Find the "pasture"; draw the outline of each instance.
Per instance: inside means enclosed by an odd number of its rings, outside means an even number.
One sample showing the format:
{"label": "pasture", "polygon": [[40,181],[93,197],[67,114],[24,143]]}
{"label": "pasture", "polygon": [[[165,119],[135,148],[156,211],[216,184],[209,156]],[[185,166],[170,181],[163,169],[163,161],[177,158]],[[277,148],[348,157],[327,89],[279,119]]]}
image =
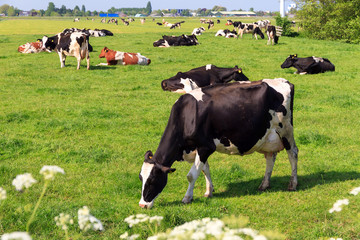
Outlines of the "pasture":
{"label": "pasture", "polygon": [[[38,172],[44,164],[61,166],[67,174],[59,176],[50,184],[30,229],[33,239],[64,239],[63,231],[55,225],[54,217],[62,213],[70,214],[75,220],[79,207],[88,206],[92,214],[102,221],[105,231],[81,233],[76,223],[68,228],[71,239],[117,239],[126,231],[140,234],[143,240],[152,233],[145,228],[129,229],[124,219],[130,215],[140,213],[164,217],[159,232],[196,219],[207,217],[244,216],[249,218],[249,227],[262,231],[276,231],[285,235],[286,239],[327,239],[331,237],[346,239],[360,239],[360,197],[348,194],[352,189],[360,186],[360,94],[360,46],[337,42],[313,40],[300,37],[294,38],[280,37],[278,46],[266,46],[266,40],[253,40],[249,34],[242,39],[229,39],[214,36],[217,30],[226,28],[224,19],[212,29],[205,31],[198,39],[201,45],[188,47],[155,48],[151,45],[163,35],[190,34],[194,28],[201,26],[199,19],[165,19],[170,22],[185,21],[181,28],[173,30],[156,24],[149,17],[143,26],[138,19],[129,26],[108,24],[101,24],[99,20],[74,22],[70,19],[0,19],[0,184],[7,192],[7,198],[0,202],[0,234],[23,230],[42,189],[42,179]],[[214,197],[204,199],[205,181],[201,175],[195,185],[193,203],[186,205],[180,203],[188,185],[186,177],[191,165],[184,162],[177,162],[172,166],[178,170],[169,175],[168,183],[150,211],[137,206],[141,196],[141,183],[138,176],[147,149],[155,152],[168,120],[171,108],[180,95],[162,91],[160,84],[162,80],[172,77],[179,71],[186,71],[207,64],[213,64],[219,67],[241,67],[245,75],[252,81],[267,78],[285,78],[295,85],[294,116],[295,139],[299,150],[298,175],[299,184],[295,193],[286,191],[291,172],[286,152],[279,153],[273,171],[271,189],[265,192],[257,192],[265,171],[265,158],[257,153],[246,156],[232,156],[215,153],[208,159],[215,190]],[[70,27],[95,29],[104,28],[114,33],[113,37],[89,38],[94,51],[90,53],[90,70],[86,70],[86,60],[82,61],[80,70],[76,70],[76,59],[68,56],[65,68],[61,69],[58,55],[54,53],[22,54],[17,52],[18,46],[46,35],[51,36]],[[328,58],[336,67],[335,71],[316,75],[294,75],[295,68],[281,70],[280,65],[289,55],[295,53],[300,57],[316,56]],[[104,46],[114,50],[140,53],[152,60],[150,66],[95,66],[106,60],[97,58]],[[29,172],[39,182],[21,194],[11,184],[16,175]],[[329,210],[337,200],[347,198],[351,201],[342,211],[330,214]]]}

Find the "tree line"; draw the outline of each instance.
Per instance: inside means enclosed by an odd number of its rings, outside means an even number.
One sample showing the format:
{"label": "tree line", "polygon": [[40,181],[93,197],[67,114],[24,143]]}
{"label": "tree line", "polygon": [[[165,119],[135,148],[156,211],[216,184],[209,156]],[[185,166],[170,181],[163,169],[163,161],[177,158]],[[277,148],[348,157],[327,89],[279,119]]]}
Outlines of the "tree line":
{"label": "tree line", "polygon": [[318,39],[339,40],[351,43],[360,43],[360,1],[340,0],[320,0],[316,1],[304,0],[297,0],[298,8],[299,9],[296,13],[297,18],[300,20],[300,25],[303,29],[304,34],[309,37]]}

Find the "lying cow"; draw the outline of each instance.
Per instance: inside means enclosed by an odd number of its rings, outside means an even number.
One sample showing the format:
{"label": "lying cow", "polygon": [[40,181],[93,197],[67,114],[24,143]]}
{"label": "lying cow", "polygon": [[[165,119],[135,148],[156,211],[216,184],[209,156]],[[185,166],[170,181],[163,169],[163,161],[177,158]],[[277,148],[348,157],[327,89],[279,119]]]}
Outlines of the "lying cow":
{"label": "lying cow", "polygon": [[227,29],[224,30],[220,29],[220,31],[219,29],[215,35],[216,36],[224,36],[226,38],[238,38],[237,32],[235,30],[231,31]]}
{"label": "lying cow", "polygon": [[18,47],[18,52],[23,53],[38,53],[44,51],[43,46],[42,40],[40,39],[38,39],[37,42],[29,42]]}
{"label": "lying cow", "polygon": [[190,185],[182,201],[187,204],[192,201],[195,182],[202,171],[205,175],[206,183],[205,197],[211,197],[214,190],[210,175],[208,157],[215,151],[223,153],[244,155],[256,152],[264,154],[266,161],[265,175],[259,189],[263,191],[270,187],[270,179],[277,153],[286,149],[291,166],[291,176],[288,190],[293,191],[297,188],[297,173],[298,151],[295,143],[293,129],[293,108],[294,86],[285,79],[279,78],[277,79],[266,79],[249,83],[238,83],[224,84],[198,89],[180,97],[173,106],[168,122],[158,147],[154,155],[149,150],[145,155],[145,159],[140,172],[139,177],[142,182],[142,192],[139,204],[141,208],[151,208],[156,198],[162,191],[167,183],[168,174],[177,170],[171,167],[175,161],[185,160],[194,163],[187,176]]}
{"label": "lying cow", "polygon": [[180,36],[168,36],[164,35],[162,39],[159,40],[154,42],[153,45],[155,47],[162,47],[181,46],[191,46],[199,44],[198,41],[197,37],[194,35],[189,35],[191,36],[185,35],[184,34]]}
{"label": "lying cow", "polygon": [[77,58],[77,69],[80,69],[80,64],[82,59],[86,58],[87,62],[87,69],[90,70],[90,59],[88,45],[88,38],[89,38],[86,34],[79,32],[76,32],[67,34],[60,33],[52,37],[44,36],[42,40],[43,44],[43,48],[49,51],[52,50],[56,50],[60,58],[61,68],[65,67],[66,56],[73,56]]}
{"label": "lying cow", "polygon": [[202,35],[202,34],[205,30],[205,28],[203,27],[198,27],[200,28],[195,28],[192,33],[192,35],[197,35],[195,36],[201,35]]}
{"label": "lying cow", "polygon": [[107,62],[108,63],[101,63],[97,65],[133,65],[137,64],[142,65],[149,65],[152,61],[139,53],[132,53],[116,51],[110,49],[106,47],[104,47],[101,51],[99,58],[106,58]]}
{"label": "lying cow", "polygon": [[161,82],[162,89],[165,91],[170,91],[180,93],[188,93],[195,89],[211,85],[219,84],[223,83],[227,83],[233,80],[238,81],[248,81],[248,78],[243,74],[242,69],[237,66],[233,68],[224,68],[218,67],[214,65],[208,64],[208,65],[196,68],[191,70],[187,72],[179,72],[174,76]]}
{"label": "lying cow", "polygon": [[281,68],[288,68],[293,67],[297,69],[298,70],[294,73],[297,74],[313,74],[322,73],[328,71],[335,71],[335,67],[328,59],[324,58],[315,57],[299,58],[298,59],[297,54],[294,55],[290,55],[284,62],[281,66]]}
{"label": "lying cow", "polygon": [[69,28],[65,28],[62,33],[66,34],[76,32],[80,32],[86,34],[87,36],[98,37],[109,36],[113,36],[113,33],[111,31],[104,29],[93,29],[95,30],[87,29]]}

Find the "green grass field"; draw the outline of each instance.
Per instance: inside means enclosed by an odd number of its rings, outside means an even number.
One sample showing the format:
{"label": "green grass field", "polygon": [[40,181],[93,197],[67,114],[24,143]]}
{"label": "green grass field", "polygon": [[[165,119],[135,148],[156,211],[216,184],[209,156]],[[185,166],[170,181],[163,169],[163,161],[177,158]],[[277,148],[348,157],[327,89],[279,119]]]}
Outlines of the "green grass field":
{"label": "green grass field", "polygon": [[[179,35],[183,33],[190,34],[194,28],[201,26],[199,19],[186,19],[181,29],[172,30],[155,24],[149,18],[143,26],[138,19],[129,26],[101,24],[99,19],[74,23],[71,19],[0,19],[0,184],[7,192],[7,198],[0,202],[0,234],[16,231],[23,231],[42,189],[43,181],[39,171],[43,165],[56,165],[65,169],[66,175],[59,175],[50,185],[29,230],[33,239],[64,239],[63,231],[55,224],[54,217],[62,213],[70,214],[76,220],[77,210],[85,205],[89,207],[92,214],[102,221],[105,231],[81,233],[76,223],[68,228],[71,239],[117,239],[126,231],[141,234],[142,240],[152,234],[145,228],[129,229],[124,219],[132,214],[141,213],[164,216],[159,232],[192,220],[206,217],[245,216],[249,218],[249,227],[262,231],[276,231],[285,235],[287,239],[327,239],[331,237],[346,239],[360,239],[360,197],[348,194],[352,189],[360,186],[360,94],[360,46],[337,42],[281,37],[277,46],[266,46],[266,40],[253,40],[250,34],[241,39],[228,39],[214,36],[217,30],[226,28],[224,19],[198,38],[201,45],[189,47],[155,48],[151,44],[165,34]],[[205,191],[205,180],[200,176],[195,186],[193,203],[188,205],[180,203],[188,186],[186,175],[192,165],[180,161],[172,165],[178,170],[169,176],[168,184],[155,202],[155,206],[150,210],[141,209],[138,205],[141,196],[141,183],[138,176],[146,150],[155,152],[166,125],[172,105],[180,95],[162,91],[160,82],[180,72],[207,64],[228,67],[239,66],[250,80],[282,77],[295,84],[294,122],[295,138],[299,151],[298,175],[299,179],[298,192],[286,192],[290,174],[290,167],[286,152],[279,152],[272,176],[272,189],[262,193],[257,191],[265,172],[265,158],[257,153],[242,157],[214,153],[209,160],[215,191],[213,198],[207,199],[202,196]],[[65,68],[61,69],[58,55],[54,53],[22,54],[17,52],[18,46],[46,35],[51,36],[69,27],[104,28],[114,32],[113,37],[89,38],[94,51],[90,53],[91,69],[86,71],[86,60],[82,62],[80,70],[76,70],[76,59],[68,56]],[[329,58],[336,67],[336,71],[315,75],[294,75],[295,69],[281,69],[280,66],[287,56],[295,53],[300,57],[316,56]],[[150,66],[95,66],[106,60],[97,58],[104,46],[119,51],[138,52],[152,60]],[[39,182],[22,193],[17,192],[11,182],[18,174],[31,173]],[[329,214],[335,200],[348,198],[351,203],[340,212]],[[172,23],[181,19],[166,19]]]}

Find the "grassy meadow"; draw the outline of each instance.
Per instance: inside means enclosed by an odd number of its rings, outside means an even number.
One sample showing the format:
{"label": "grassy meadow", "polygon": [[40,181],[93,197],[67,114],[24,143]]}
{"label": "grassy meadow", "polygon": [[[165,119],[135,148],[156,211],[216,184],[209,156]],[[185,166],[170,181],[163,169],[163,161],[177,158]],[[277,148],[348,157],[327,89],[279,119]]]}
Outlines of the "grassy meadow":
{"label": "grassy meadow", "polygon": [[[348,194],[352,189],[360,186],[360,93],[360,46],[331,41],[313,40],[301,37],[294,38],[280,37],[278,45],[268,46],[265,40],[255,40],[248,34],[242,39],[229,39],[214,36],[217,30],[226,28],[224,19],[198,38],[200,45],[188,47],[156,48],[151,44],[165,34],[170,35],[190,34],[194,28],[202,26],[198,18],[186,19],[181,29],[172,30],[158,25],[149,18],[143,26],[138,19],[129,26],[108,24],[101,24],[98,17],[95,22],[83,20],[75,23],[71,19],[1,18],[0,23],[0,184],[7,192],[7,198],[0,202],[0,234],[18,231],[23,231],[42,189],[43,181],[39,171],[43,165],[57,165],[65,170],[66,175],[59,175],[50,185],[29,230],[33,239],[64,239],[64,232],[55,224],[54,217],[62,213],[70,214],[76,220],[77,210],[86,204],[94,216],[101,220],[105,228],[104,232],[81,232],[76,223],[68,228],[71,239],[117,239],[126,231],[140,234],[142,239],[152,235],[146,227],[129,229],[124,219],[130,215],[140,213],[164,217],[159,232],[196,219],[207,217],[221,218],[232,215],[249,217],[249,227],[262,231],[274,231],[284,234],[285,239],[328,239],[335,236],[344,239],[360,239],[360,197]],[[265,158],[259,153],[241,157],[214,153],[209,160],[215,191],[213,198],[204,198],[205,180],[201,175],[195,186],[193,203],[188,205],[180,203],[188,186],[186,175],[192,165],[177,161],[173,166],[178,170],[169,176],[168,184],[156,200],[152,210],[141,209],[138,205],[141,195],[141,183],[138,176],[147,149],[155,152],[166,125],[172,106],[180,95],[162,91],[160,82],[180,72],[208,64],[213,64],[220,67],[240,66],[251,81],[267,78],[284,77],[295,85],[294,121],[295,138],[299,151],[298,174],[298,192],[286,192],[291,172],[286,152],[279,152],[273,173],[271,189],[262,193],[257,191],[265,172]],[[51,36],[69,27],[108,29],[114,33],[113,37],[89,38],[94,51],[90,53],[91,69],[86,71],[86,60],[82,62],[80,70],[76,70],[76,59],[68,56],[65,68],[61,69],[58,55],[54,53],[22,54],[17,52],[18,46],[46,35]],[[287,56],[296,53],[301,57],[315,56],[328,58],[336,67],[336,71],[315,75],[294,75],[295,68],[281,70],[280,66]],[[150,66],[95,66],[107,60],[97,58],[104,46],[119,51],[138,52],[152,60]],[[17,192],[12,184],[13,178],[22,173],[31,173],[39,182],[22,193]],[[337,200],[347,198],[351,201],[342,211],[330,214],[329,210]],[[165,19],[173,23],[184,19]],[[254,19],[242,19],[244,23]]]}

